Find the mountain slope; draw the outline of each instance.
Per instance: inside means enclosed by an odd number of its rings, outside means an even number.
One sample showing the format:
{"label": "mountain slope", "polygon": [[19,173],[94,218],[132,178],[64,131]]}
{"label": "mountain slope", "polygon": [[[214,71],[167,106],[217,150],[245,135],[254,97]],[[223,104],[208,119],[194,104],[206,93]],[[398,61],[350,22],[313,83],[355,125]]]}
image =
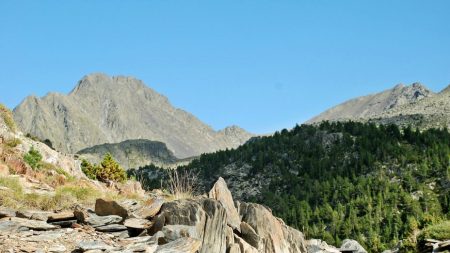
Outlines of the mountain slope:
{"label": "mountain slope", "polygon": [[22,130],[43,139],[49,139],[56,149],[70,153],[74,153],[82,149],[105,143],[116,143],[133,139],[144,139],[164,142],[171,151],[179,158],[183,158],[223,149],[236,147],[249,139],[252,135],[237,127],[233,127],[217,132],[207,125],[203,123],[191,114],[180,109],[175,108],[169,103],[168,99],[149,88],[141,81],[131,77],[110,77],[103,74],[92,74],[84,77],[72,91],[67,95],[51,93],[42,98],[28,97],[14,110],[14,118]]}
{"label": "mountain slope", "polygon": [[[408,238],[414,234],[417,229],[450,216],[450,135],[447,131],[431,129],[417,132],[407,128],[402,131],[395,125],[388,126],[353,122],[326,122],[319,125],[300,125],[290,131],[284,130],[267,137],[258,137],[235,150],[223,151],[204,155],[187,166],[179,169],[198,173],[201,185],[206,189],[219,177],[223,177],[228,183],[230,190],[237,199],[255,201],[270,207],[275,214],[292,226],[303,230],[308,237],[321,238],[331,244],[339,245],[344,238],[354,238],[372,252],[379,252],[396,246],[400,239]],[[157,174],[153,166],[135,172],[139,176],[150,179]],[[158,185],[159,180],[156,176],[154,182],[148,181],[149,185]]]}
{"label": "mountain slope", "polygon": [[438,93],[420,100],[414,103],[404,104],[391,110],[385,111],[375,116],[372,121],[385,124],[394,123],[403,126],[412,125],[420,128],[445,127],[450,128],[450,85],[447,88]]}
{"label": "mountain slope", "polygon": [[379,117],[380,114],[391,111],[403,106],[418,102],[426,98],[432,98],[435,94],[424,86],[418,83],[415,83],[409,86],[398,85],[391,89],[375,94],[355,98],[338,105],[322,113],[306,122],[307,123],[316,123],[327,120],[329,121],[344,120],[361,120]]}

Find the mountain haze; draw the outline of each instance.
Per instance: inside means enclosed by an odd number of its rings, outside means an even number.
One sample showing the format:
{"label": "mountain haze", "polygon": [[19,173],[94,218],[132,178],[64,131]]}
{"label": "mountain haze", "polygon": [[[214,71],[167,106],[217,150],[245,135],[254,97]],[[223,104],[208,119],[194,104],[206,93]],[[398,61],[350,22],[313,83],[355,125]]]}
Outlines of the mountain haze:
{"label": "mountain haze", "polygon": [[173,107],[167,98],[148,87],[141,81],[132,77],[118,76],[110,77],[104,74],[96,73],[85,76],[71,92],[67,95],[51,93],[42,98],[32,96],[28,97],[18,106],[14,110],[14,117],[17,123],[24,132],[34,135],[41,139],[49,139],[56,149],[69,153],[75,153],[83,149],[97,145],[108,143],[117,143],[134,139],[143,139],[164,142],[177,158],[184,158],[218,150],[237,147],[247,141],[252,135],[239,127],[233,126],[220,131],[216,131],[186,111]]}

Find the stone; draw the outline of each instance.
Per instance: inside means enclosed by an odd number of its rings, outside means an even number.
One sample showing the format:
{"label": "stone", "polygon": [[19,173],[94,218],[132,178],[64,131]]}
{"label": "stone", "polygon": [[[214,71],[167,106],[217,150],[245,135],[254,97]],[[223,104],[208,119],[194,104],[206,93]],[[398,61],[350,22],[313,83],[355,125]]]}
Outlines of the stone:
{"label": "stone", "polygon": [[49,216],[50,212],[30,211],[17,211],[16,213],[16,217],[22,218],[35,220],[42,221],[47,221],[48,219],[48,214]]}
{"label": "stone", "polygon": [[123,225],[117,224],[112,224],[110,225],[100,226],[95,228],[96,231],[103,232],[117,232],[126,231],[127,229],[127,227]]}
{"label": "stone", "polygon": [[52,225],[45,223],[47,222],[26,219],[14,217],[8,217],[10,218],[6,218],[0,219],[0,231],[6,230],[11,232],[16,231],[21,231],[25,230],[30,229],[38,231],[44,231],[53,230],[59,228],[59,227]]}
{"label": "stone", "polygon": [[16,211],[12,209],[6,208],[2,208],[4,207],[0,208],[0,220],[1,218],[10,217],[16,217]]}
{"label": "stone", "polygon": [[199,253],[206,253],[212,252],[219,253],[225,253],[226,249],[226,236],[224,232],[227,226],[226,216],[226,212],[221,203],[213,199],[203,198],[192,200],[181,200],[165,203],[161,209],[161,215],[163,215],[165,220],[165,226],[170,225],[180,225],[193,226],[197,236],[195,238],[203,242]]}
{"label": "stone", "polygon": [[[241,253],[253,253],[266,252],[264,251],[259,251],[255,248],[253,247],[249,244],[243,239],[236,235],[235,236],[235,241],[236,243],[239,247]],[[271,251],[266,251],[267,253]],[[285,252],[290,252],[288,251],[287,251]],[[292,253],[294,253],[293,251]]]}
{"label": "stone", "polygon": [[227,253],[241,253],[241,251],[239,245],[240,244],[234,243],[229,247],[228,248]]}
{"label": "stone", "polygon": [[252,246],[258,250],[262,248],[262,240],[261,238],[251,226],[245,222],[241,222],[240,228],[241,226],[241,232],[242,238]]}
{"label": "stone", "polygon": [[146,219],[132,218],[128,218],[130,219],[125,220],[124,225],[129,228],[140,229],[146,229],[150,228],[153,224],[152,222]]}
{"label": "stone", "polygon": [[[200,240],[191,238],[181,238],[177,240],[158,247],[155,253],[197,253],[202,245],[202,243]],[[215,251],[211,251],[208,253],[216,253]]]}
{"label": "stone", "polygon": [[163,198],[152,198],[154,199],[147,200],[144,204],[143,206],[142,206],[134,212],[133,211],[133,216],[137,218],[148,219],[153,218],[160,210],[165,201],[164,200]]}
{"label": "stone", "polygon": [[62,237],[64,235],[60,232],[56,232],[50,231],[52,232],[46,232],[38,235],[34,235],[29,237],[23,238],[22,240],[30,242],[38,242],[36,243],[44,242],[48,242],[53,241],[57,239]]}
{"label": "stone", "polygon": [[253,228],[257,235],[261,238],[262,242],[260,252],[271,253],[298,252],[306,252],[306,242],[302,233],[284,224],[282,220],[277,218],[272,215],[271,211],[264,206],[252,203],[240,203],[239,211],[243,221]]}
{"label": "stone", "polygon": [[49,247],[48,252],[53,253],[63,253],[67,251],[66,247],[63,245],[61,245],[57,244],[59,245],[54,245]]}
{"label": "stone", "polygon": [[77,248],[83,251],[96,250],[112,250],[113,248],[113,247],[108,245],[105,243],[101,241],[82,241],[78,243]]}
{"label": "stone", "polygon": [[48,216],[48,222],[53,222],[64,221],[76,219],[75,218],[74,212],[68,211],[65,212],[53,213],[49,215]]}
{"label": "stone", "polygon": [[64,221],[48,222],[48,223],[53,225],[58,226],[65,228],[69,228],[73,226],[73,225],[77,223],[77,220],[64,220]]}
{"label": "stone", "polygon": [[95,207],[95,213],[100,216],[116,215],[121,217],[124,219],[128,217],[129,215],[127,209],[126,209],[115,201],[112,200],[110,201],[105,200],[100,198],[96,200]]}
{"label": "stone", "polygon": [[340,251],[334,247],[333,246],[329,246],[326,242],[317,239],[307,240],[307,249],[308,253],[340,253]]}
{"label": "stone", "polygon": [[123,218],[119,216],[116,215],[100,216],[89,210],[86,210],[80,207],[76,207],[74,211],[74,215],[80,223],[90,225],[94,227],[107,226],[105,225],[116,224],[122,222]]}
{"label": "stone", "polygon": [[348,239],[344,240],[341,246],[340,250],[353,250],[354,253],[367,253],[367,252],[358,242],[354,240],[353,240]]}
{"label": "stone", "polygon": [[167,225],[163,227],[162,231],[164,234],[164,238],[165,238],[170,241],[174,241],[180,238],[187,237],[198,238],[196,227],[192,226],[182,225]]}
{"label": "stone", "polygon": [[209,193],[209,197],[218,201],[223,205],[226,211],[227,215],[227,224],[234,229],[240,231],[240,225],[241,221],[238,213],[234,205],[233,197],[226,184],[225,180],[221,176],[219,178],[212,188]]}

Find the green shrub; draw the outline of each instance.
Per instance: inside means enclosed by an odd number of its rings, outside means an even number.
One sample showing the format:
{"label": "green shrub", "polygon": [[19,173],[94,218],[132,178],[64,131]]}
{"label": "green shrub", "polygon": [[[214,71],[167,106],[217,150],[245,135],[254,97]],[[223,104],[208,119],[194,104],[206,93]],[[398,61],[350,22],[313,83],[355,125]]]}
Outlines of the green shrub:
{"label": "green shrub", "polygon": [[83,160],[81,166],[82,170],[87,177],[94,180],[107,181],[123,182],[127,179],[127,175],[125,170],[116,162],[110,153],[107,153],[104,157],[100,165],[92,164],[85,160]]}
{"label": "green shrub", "polygon": [[419,244],[423,244],[425,239],[446,240],[450,239],[450,220],[449,220],[436,224],[437,225],[432,225],[424,229],[421,233],[418,238]]}
{"label": "green shrub", "polygon": [[40,168],[42,159],[42,155],[40,154],[38,150],[34,149],[32,146],[28,153],[25,154],[24,157],[25,162],[30,165],[33,169],[37,169]]}
{"label": "green shrub", "polygon": [[13,116],[12,112],[5,106],[2,104],[0,104],[0,116],[4,121],[6,125],[11,131],[15,132],[17,129]]}

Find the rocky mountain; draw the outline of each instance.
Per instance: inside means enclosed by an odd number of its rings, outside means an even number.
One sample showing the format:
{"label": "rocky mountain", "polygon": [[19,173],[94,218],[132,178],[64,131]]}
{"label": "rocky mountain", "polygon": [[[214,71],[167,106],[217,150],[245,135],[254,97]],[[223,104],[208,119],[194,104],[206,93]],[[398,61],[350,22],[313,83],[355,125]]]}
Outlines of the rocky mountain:
{"label": "rocky mountain", "polygon": [[[405,86],[400,84],[391,89],[378,93],[352,99],[336,106],[322,113],[306,122],[307,123],[316,123],[327,120],[330,121],[361,120],[365,120],[377,118],[392,111],[401,111],[401,108],[409,106],[418,103],[426,98],[429,100],[433,100],[436,94],[431,91],[421,84],[419,83],[413,83],[411,86]],[[415,113],[421,113],[419,110]]]}
{"label": "rocky mountain", "polygon": [[68,95],[51,93],[42,98],[30,96],[14,109],[14,118],[21,129],[41,139],[49,139],[57,150],[69,153],[75,153],[83,149],[97,145],[108,143],[118,143],[128,140],[143,139],[164,142],[177,158],[184,158],[218,150],[237,147],[247,141],[252,135],[240,128],[235,126],[227,128],[221,131],[216,131],[189,113],[173,107],[166,97],[159,94],[147,86],[141,81],[132,77],[117,76],[112,77],[102,74],[92,74],[84,77]]}
{"label": "rocky mountain", "polygon": [[100,163],[100,162],[106,153],[110,153],[125,169],[136,168],[142,167],[146,165],[153,164],[160,167],[175,167],[181,160],[177,159],[164,143],[160,142],[146,140],[140,139],[142,140],[129,140],[118,143],[106,144],[98,145],[78,151],[77,154],[93,163]]}

